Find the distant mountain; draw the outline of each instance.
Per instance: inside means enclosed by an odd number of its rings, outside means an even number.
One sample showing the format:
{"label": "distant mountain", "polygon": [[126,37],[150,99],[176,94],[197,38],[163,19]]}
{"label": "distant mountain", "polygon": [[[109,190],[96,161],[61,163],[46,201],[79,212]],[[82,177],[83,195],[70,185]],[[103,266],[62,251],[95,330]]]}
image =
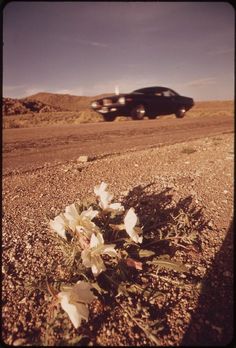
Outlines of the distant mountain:
{"label": "distant mountain", "polygon": [[8,98],[3,98],[3,115],[10,115],[23,114],[33,112],[44,112],[67,111],[82,111],[89,108],[92,100],[101,98],[105,96],[111,95],[113,93],[107,94],[103,94],[96,96],[92,97],[82,96],[77,96],[66,94],[57,94],[51,93],[41,92],[25,98],[18,99]]}

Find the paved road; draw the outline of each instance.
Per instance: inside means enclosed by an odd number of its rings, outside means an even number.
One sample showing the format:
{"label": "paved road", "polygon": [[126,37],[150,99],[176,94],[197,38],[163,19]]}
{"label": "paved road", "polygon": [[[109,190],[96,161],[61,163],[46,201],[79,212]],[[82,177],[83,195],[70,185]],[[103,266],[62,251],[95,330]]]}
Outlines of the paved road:
{"label": "paved road", "polygon": [[171,144],[213,135],[217,135],[234,131],[234,124],[232,115],[223,117],[211,115],[206,117],[186,117],[182,119],[177,119],[173,116],[161,117],[155,120],[129,121],[108,123],[106,122],[55,127],[47,127],[19,129],[7,129],[3,130],[3,174],[16,170],[24,171],[42,166],[46,163],[51,163],[59,161],[65,161],[77,159],[81,155],[88,155],[93,157],[131,150],[139,149],[167,144]]}

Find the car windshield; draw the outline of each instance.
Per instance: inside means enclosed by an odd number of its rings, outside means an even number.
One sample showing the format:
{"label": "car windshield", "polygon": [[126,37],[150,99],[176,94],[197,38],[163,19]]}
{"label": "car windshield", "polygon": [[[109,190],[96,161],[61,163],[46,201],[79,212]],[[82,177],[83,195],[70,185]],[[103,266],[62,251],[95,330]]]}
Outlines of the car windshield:
{"label": "car windshield", "polygon": [[136,90],[131,92],[132,93],[138,94],[142,94],[145,93],[140,90]]}

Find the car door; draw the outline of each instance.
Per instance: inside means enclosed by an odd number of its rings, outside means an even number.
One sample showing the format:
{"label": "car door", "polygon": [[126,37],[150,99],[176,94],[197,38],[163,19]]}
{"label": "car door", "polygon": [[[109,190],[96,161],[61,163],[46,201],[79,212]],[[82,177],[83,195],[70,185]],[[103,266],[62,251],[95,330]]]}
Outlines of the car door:
{"label": "car door", "polygon": [[150,89],[144,93],[143,98],[144,104],[145,104],[147,109],[147,113],[151,115],[160,115],[163,111],[164,110],[163,105],[164,103],[162,91],[158,92],[157,93],[156,89]]}
{"label": "car door", "polygon": [[169,96],[166,96],[163,91],[156,91],[153,95],[153,112],[156,112],[157,115],[164,115],[167,113],[169,113],[170,107],[170,100]]}
{"label": "car door", "polygon": [[167,90],[163,91],[163,98],[162,103],[163,109],[162,109],[164,114],[170,114],[175,113],[177,103],[176,96],[171,90]]}

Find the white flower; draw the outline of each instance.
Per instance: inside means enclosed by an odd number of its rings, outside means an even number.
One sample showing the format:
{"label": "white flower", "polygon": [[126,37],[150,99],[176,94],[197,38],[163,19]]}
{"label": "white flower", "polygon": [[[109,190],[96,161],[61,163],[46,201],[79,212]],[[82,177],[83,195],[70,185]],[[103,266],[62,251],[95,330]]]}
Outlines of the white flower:
{"label": "white flower", "polygon": [[112,203],[108,206],[107,210],[112,212],[116,212],[116,214],[120,214],[124,211],[124,207],[120,204],[122,203]]}
{"label": "white flower", "polygon": [[134,208],[130,208],[127,213],[124,219],[124,223],[126,231],[133,241],[137,243],[142,243],[143,237],[138,234],[141,232],[141,228],[137,227],[135,227],[138,222],[138,218],[136,214],[135,213]]}
{"label": "white flower", "polygon": [[71,222],[76,221],[80,222],[79,221],[84,218],[89,220],[91,221],[98,213],[99,212],[92,209],[94,208],[90,207],[84,211],[80,214],[79,213],[77,209],[75,204],[71,204],[65,208],[65,215],[67,219]]}
{"label": "white flower", "polygon": [[87,304],[89,304],[94,300],[94,296],[90,289],[91,289],[91,285],[83,281],[78,281],[73,287],[69,287],[64,290],[57,295],[60,301],[62,308],[68,315],[72,323],[76,329],[80,326],[82,318],[87,321],[89,313]]}
{"label": "white flower", "polygon": [[108,208],[109,204],[113,198],[113,195],[107,191],[106,190],[108,185],[104,182],[103,182],[99,185],[94,187],[94,191],[97,197],[98,195],[100,202],[100,204],[99,202],[100,207],[104,210]]}
{"label": "white flower", "polygon": [[124,211],[124,207],[120,204],[122,203],[111,203],[111,202],[113,198],[113,194],[112,194],[107,191],[106,190],[108,185],[104,182],[103,182],[99,185],[94,187],[94,192],[99,199],[99,206],[104,210],[112,212],[116,212],[118,214],[123,212]]}
{"label": "white flower", "polygon": [[103,254],[107,254],[112,257],[117,255],[116,251],[114,248],[115,244],[109,244],[111,245],[104,244],[104,240],[102,235],[103,234],[99,233],[97,235],[93,234],[92,234],[89,247],[82,251],[81,255],[82,259],[82,261],[85,267],[91,267],[92,273],[96,276],[98,276],[102,271],[106,270],[106,268],[101,256]]}
{"label": "white flower", "polygon": [[58,233],[62,238],[67,239],[66,234],[66,230],[68,227],[68,222],[66,218],[65,218],[63,214],[60,214],[53,219],[55,220],[50,220],[50,224],[49,222],[50,227]]}
{"label": "white flower", "polygon": [[84,233],[89,240],[93,232],[94,233],[99,232],[99,230],[97,226],[91,221],[98,213],[98,211],[94,211],[91,206],[88,210],[83,211],[80,215],[74,203],[65,208],[65,216],[68,221],[69,228],[74,232]]}
{"label": "white flower", "polygon": [[104,182],[101,183],[101,184],[94,187],[94,191],[97,196],[101,196],[104,191],[106,191],[108,184],[107,184]]}

